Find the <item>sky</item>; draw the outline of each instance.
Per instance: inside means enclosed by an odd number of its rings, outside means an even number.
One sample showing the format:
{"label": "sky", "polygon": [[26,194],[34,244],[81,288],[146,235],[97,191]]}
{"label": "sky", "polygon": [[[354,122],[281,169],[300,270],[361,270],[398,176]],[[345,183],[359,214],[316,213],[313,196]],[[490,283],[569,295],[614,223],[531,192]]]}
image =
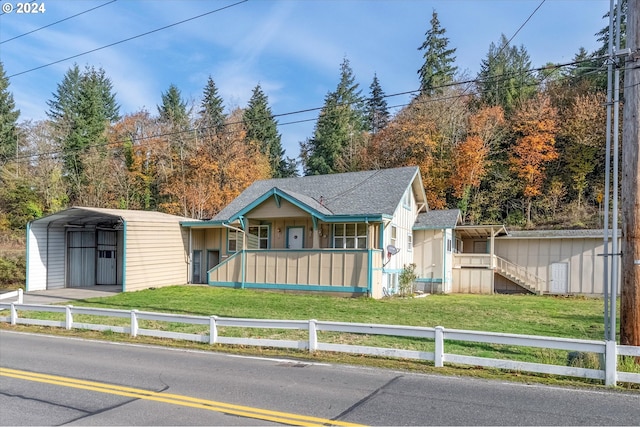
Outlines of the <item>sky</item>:
{"label": "sky", "polygon": [[[502,34],[512,40],[511,45],[525,46],[534,68],[547,63],[570,63],[581,46],[591,53],[601,45],[594,34],[609,24],[602,16],[609,10],[610,0],[208,0],[38,0],[38,13],[18,13],[18,1],[0,0],[0,56],[17,108],[22,112],[18,121],[46,119],[47,104],[67,71],[72,65],[102,67],[112,82],[121,115],[146,110],[155,115],[163,93],[174,83],[197,111],[208,76],[214,80],[227,110],[246,106],[254,87],[260,84],[279,125],[283,146],[288,157],[298,157],[300,142],[312,137],[316,118],[328,92],[335,90],[340,77],[340,64],[348,58],[363,95],[367,95],[375,73],[386,96],[419,89],[418,70],[423,62],[423,52],[417,49],[424,41],[434,9],[455,53],[458,70],[471,78],[476,76],[492,42],[499,43]],[[387,98],[388,106],[403,105],[411,95],[398,95]]]}

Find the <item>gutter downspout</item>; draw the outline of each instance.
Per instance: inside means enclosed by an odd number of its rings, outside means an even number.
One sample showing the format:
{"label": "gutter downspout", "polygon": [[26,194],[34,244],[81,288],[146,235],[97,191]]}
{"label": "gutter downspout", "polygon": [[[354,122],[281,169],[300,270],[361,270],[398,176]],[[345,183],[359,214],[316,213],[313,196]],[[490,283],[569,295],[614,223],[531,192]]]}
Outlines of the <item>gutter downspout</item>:
{"label": "gutter downspout", "polygon": [[241,259],[241,289],[245,289],[245,277],[246,255],[245,249],[246,245],[246,234],[244,230],[224,223],[222,223],[223,226],[229,229],[242,233],[243,238],[242,242]]}

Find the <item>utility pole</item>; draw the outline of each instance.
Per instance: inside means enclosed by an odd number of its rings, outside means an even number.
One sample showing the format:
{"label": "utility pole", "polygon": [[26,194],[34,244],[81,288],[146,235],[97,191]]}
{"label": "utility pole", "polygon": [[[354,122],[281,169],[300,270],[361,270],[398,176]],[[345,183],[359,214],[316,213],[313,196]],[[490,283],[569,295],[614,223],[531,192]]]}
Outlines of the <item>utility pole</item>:
{"label": "utility pole", "polygon": [[623,218],[622,267],[622,281],[620,315],[620,344],[640,346],[640,195],[638,183],[640,179],[640,169],[638,159],[638,153],[640,146],[640,118],[639,114],[640,100],[640,0],[628,0],[626,47],[629,53],[625,58],[624,101],[622,153],[622,214]]}

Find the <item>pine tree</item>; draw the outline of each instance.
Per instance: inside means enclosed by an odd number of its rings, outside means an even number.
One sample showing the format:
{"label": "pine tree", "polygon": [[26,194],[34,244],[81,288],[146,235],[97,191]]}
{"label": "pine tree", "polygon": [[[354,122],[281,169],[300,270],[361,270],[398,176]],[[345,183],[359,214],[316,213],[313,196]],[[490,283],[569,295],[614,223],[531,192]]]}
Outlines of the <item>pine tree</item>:
{"label": "pine tree", "polygon": [[199,128],[205,133],[215,134],[220,132],[223,130],[226,117],[224,113],[223,99],[219,96],[217,88],[213,79],[209,76],[206,87],[205,87],[201,104],[201,108],[199,112]]}
{"label": "pine tree", "polygon": [[390,119],[390,115],[387,106],[385,95],[380,85],[377,75],[374,74],[373,80],[370,86],[370,96],[367,101],[367,121],[368,129],[371,133],[376,134],[380,130],[385,128]]}
{"label": "pine tree", "polygon": [[518,105],[531,98],[536,92],[537,82],[535,76],[530,72],[531,66],[530,58],[524,46],[516,47],[509,47],[507,37],[503,34],[499,45],[491,43],[486,59],[482,60],[481,69],[478,76],[478,88],[483,103],[489,106],[501,106],[509,116]]}
{"label": "pine tree", "polygon": [[108,125],[119,119],[119,107],[116,102],[111,81],[106,75],[103,69],[97,69],[87,66],[82,73],[75,63],[74,66],[68,70],[53,96],[47,103],[50,109],[46,113],[52,121],[63,150],[65,177],[70,185],[68,190],[71,203],[76,202],[83,186],[88,184],[86,178],[83,158],[88,152],[91,147],[96,147],[99,151],[104,149],[104,144],[106,140],[106,132]]}
{"label": "pine tree", "polygon": [[16,155],[17,131],[17,120],[21,112],[15,109],[15,104],[12,93],[8,91],[9,82],[7,78],[1,60],[0,63],[0,165]]}
{"label": "pine tree", "polygon": [[247,132],[245,142],[256,142],[261,153],[267,156],[269,163],[272,177],[278,178],[290,176],[288,161],[283,158],[285,152],[281,144],[281,136],[278,132],[277,127],[277,123],[268,104],[268,98],[259,84],[253,90],[252,95],[243,116],[243,122]]}
{"label": "pine tree", "polygon": [[182,99],[181,92],[174,84],[170,84],[168,90],[161,95],[162,105],[157,106],[160,118],[161,121],[178,127],[188,126],[189,116],[187,109],[187,103]]}
{"label": "pine tree", "polygon": [[420,93],[430,95],[441,93],[443,87],[453,81],[458,68],[454,65],[456,57],[454,55],[456,48],[449,49],[449,40],[445,35],[446,30],[441,28],[437,13],[433,10],[430,22],[430,28],[426,33],[426,39],[417,50],[423,50],[424,63],[418,71],[420,79]]}
{"label": "pine tree", "polygon": [[355,138],[360,138],[362,133],[366,128],[366,119],[364,111],[364,103],[353,73],[348,60],[345,58],[341,66],[341,79],[335,91],[327,94],[324,105],[320,113],[315,129],[313,138],[302,144],[303,156],[303,164],[306,175],[314,175],[335,173],[339,171],[338,163],[344,148]]}

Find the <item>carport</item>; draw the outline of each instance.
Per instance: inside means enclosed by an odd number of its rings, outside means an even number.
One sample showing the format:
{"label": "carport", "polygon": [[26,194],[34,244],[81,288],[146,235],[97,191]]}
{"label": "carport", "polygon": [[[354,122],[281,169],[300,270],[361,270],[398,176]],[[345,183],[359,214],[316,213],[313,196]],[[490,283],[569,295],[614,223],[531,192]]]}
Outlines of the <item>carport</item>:
{"label": "carport", "polygon": [[27,267],[26,290],[30,291],[69,288],[82,288],[96,286],[118,286],[124,291],[187,283],[189,270],[188,249],[188,232],[181,228],[180,223],[188,218],[156,212],[82,207],[73,207],[30,222],[27,226]]}

